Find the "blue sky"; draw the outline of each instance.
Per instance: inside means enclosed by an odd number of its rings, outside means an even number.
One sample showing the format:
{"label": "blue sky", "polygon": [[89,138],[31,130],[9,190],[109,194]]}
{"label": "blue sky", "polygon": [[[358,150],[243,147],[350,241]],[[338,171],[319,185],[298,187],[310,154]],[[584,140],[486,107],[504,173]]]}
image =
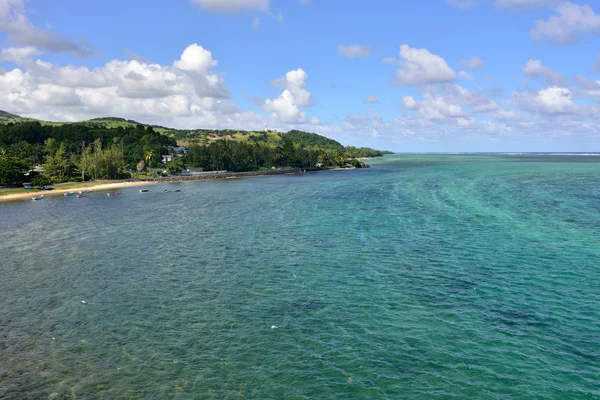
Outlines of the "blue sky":
{"label": "blue sky", "polygon": [[320,133],[346,144],[404,151],[600,151],[600,129],[596,122],[600,114],[600,3],[554,0],[425,0],[420,2],[303,0],[195,0],[149,1],[0,0],[0,109],[35,118],[70,121],[106,116],[117,116],[179,128],[298,129]]}

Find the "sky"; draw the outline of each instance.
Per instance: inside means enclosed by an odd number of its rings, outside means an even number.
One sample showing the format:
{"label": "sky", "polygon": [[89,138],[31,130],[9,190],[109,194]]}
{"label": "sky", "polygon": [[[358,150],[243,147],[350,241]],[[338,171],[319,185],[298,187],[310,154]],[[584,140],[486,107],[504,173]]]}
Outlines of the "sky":
{"label": "sky", "polygon": [[0,110],[43,120],[75,121],[112,116],[181,129],[208,128],[302,130],[329,136],[345,145],[366,146],[400,152],[470,152],[531,151],[600,152],[600,0],[434,0],[408,1],[386,0],[125,0],[0,0]]}

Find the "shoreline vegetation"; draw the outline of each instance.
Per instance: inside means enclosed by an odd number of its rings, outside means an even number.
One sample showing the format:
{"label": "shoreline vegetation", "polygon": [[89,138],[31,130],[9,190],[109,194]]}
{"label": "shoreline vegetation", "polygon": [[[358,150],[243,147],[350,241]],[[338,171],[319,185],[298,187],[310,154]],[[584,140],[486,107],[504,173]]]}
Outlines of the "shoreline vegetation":
{"label": "shoreline vegetation", "polygon": [[[51,122],[28,119],[0,111],[0,187],[43,187],[82,181],[81,187],[90,186],[86,182],[110,181],[127,182],[146,178],[192,176],[189,180],[212,179],[196,175],[226,171],[230,175],[221,175],[217,178],[274,174],[264,171],[361,168],[369,167],[362,159],[381,156],[391,153],[366,147],[344,146],[335,140],[313,133],[294,130],[279,133],[275,130],[249,131],[226,129],[179,130],[139,123],[135,121],[109,117],[73,123]],[[6,191],[0,189],[0,196]]]}
{"label": "shoreline vegetation", "polygon": [[[294,169],[284,169],[280,170],[269,170],[259,171],[215,173],[189,176],[177,176],[150,178],[132,179],[125,179],[116,181],[72,182],[57,185],[49,190],[13,188],[0,189],[0,202],[25,200],[29,200],[33,197],[43,195],[46,197],[63,195],[70,192],[77,193],[80,191],[93,191],[97,192],[118,190],[125,188],[161,184],[209,180],[222,179],[234,179],[267,176],[298,174],[304,174],[304,172]],[[305,171],[308,173],[331,170],[350,170],[356,168],[325,168],[323,169],[314,169]]]}

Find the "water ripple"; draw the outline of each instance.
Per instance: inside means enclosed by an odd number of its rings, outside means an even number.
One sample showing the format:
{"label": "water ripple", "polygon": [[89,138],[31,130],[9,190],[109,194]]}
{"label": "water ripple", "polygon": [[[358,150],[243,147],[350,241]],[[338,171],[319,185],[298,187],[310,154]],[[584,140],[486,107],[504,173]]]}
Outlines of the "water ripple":
{"label": "water ripple", "polygon": [[257,398],[354,399],[517,398],[580,399],[600,398],[600,327],[599,222],[600,177],[598,163],[552,158],[477,156],[398,156],[375,161],[369,171],[335,171],[316,174],[180,184],[181,193],[163,193],[167,185],[154,185],[147,194],[128,188],[116,199],[95,192],[86,199],[48,198],[44,202],[0,204],[0,250],[3,260],[0,270],[0,398],[28,399],[117,398]]}

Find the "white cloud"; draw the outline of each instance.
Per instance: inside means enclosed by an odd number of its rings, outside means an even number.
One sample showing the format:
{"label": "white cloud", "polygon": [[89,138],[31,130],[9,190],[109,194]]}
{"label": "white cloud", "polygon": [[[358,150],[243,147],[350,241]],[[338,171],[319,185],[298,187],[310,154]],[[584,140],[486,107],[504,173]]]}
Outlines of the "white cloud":
{"label": "white cloud", "polygon": [[457,126],[463,128],[473,127],[476,123],[476,122],[473,118],[469,118],[459,117],[460,118],[456,118],[455,121]]}
{"label": "white cloud", "polygon": [[78,42],[67,39],[56,33],[40,29],[33,25],[26,15],[25,5],[24,0],[0,0],[0,32],[5,32],[7,35],[8,42],[21,46],[33,46],[54,53],[68,53],[74,56],[81,57],[88,57],[94,54],[87,43],[82,41]]}
{"label": "white cloud", "polygon": [[305,80],[309,77],[306,72],[300,69],[290,71],[283,77],[271,82],[272,86],[286,89],[279,97],[273,100],[269,99],[265,100],[263,107],[265,111],[270,112],[273,119],[286,123],[303,123],[307,121],[306,112],[300,110],[301,107],[306,107],[311,105],[311,93],[306,90]]}
{"label": "white cloud", "polygon": [[461,106],[447,102],[443,97],[426,93],[423,100],[417,104],[420,113],[424,118],[432,120],[441,120],[456,117],[466,117],[468,114]]}
{"label": "white cloud", "polygon": [[363,101],[367,104],[374,104],[379,103],[379,99],[376,97],[378,96],[370,95]]}
{"label": "white cloud", "polygon": [[476,57],[470,57],[472,58],[460,60],[460,63],[461,67],[472,70],[473,71],[478,71],[483,69],[484,64],[482,60],[480,58]]}
{"label": "white cloud", "polygon": [[192,44],[185,49],[180,59],[180,60],[174,62],[175,67],[185,71],[205,73],[211,68],[215,67],[218,63],[218,61],[212,59],[212,53],[197,44]]}
{"label": "white cloud", "polygon": [[210,69],[217,65],[210,52],[197,45],[190,45],[182,54],[181,58],[170,65],[146,64],[133,60],[129,61],[113,60],[102,66],[91,69],[84,67],[55,65],[39,60],[25,64],[23,68],[4,72],[0,70],[0,108],[31,117],[56,120],[71,121],[109,115],[136,119],[140,118],[147,122],[178,127],[218,126],[251,129],[264,126],[264,117],[247,111],[243,111],[230,102],[218,100],[229,96],[222,77]]}
{"label": "white cloud", "polygon": [[241,11],[251,10],[266,11],[269,9],[270,0],[192,0],[193,3],[197,4],[201,8],[211,12],[220,13],[237,13]]}
{"label": "white cloud", "polygon": [[392,79],[393,83],[398,86],[411,86],[450,82],[456,80],[456,73],[451,69],[443,58],[437,55],[431,53],[426,49],[421,49],[411,48],[404,43],[400,48],[401,65]]}
{"label": "white cloud", "polygon": [[261,22],[261,21],[260,17],[256,16],[258,17],[255,17],[252,23],[252,27],[256,29],[257,28],[260,26]]}
{"label": "white cloud", "polygon": [[514,95],[515,99],[522,107],[531,111],[543,114],[566,114],[578,111],[579,107],[573,100],[572,92],[568,88],[554,87],[550,87],[533,93],[526,93],[516,92]]}
{"label": "white cloud", "polygon": [[495,119],[503,121],[524,121],[528,119],[528,118],[525,114],[517,112],[517,111],[509,109],[499,109],[492,114]]}
{"label": "white cloud", "polygon": [[345,46],[340,44],[338,47],[338,53],[343,56],[349,58],[363,58],[368,57],[372,54],[372,50],[368,47],[362,46],[357,44],[353,45]]}
{"label": "white cloud", "polygon": [[553,71],[548,67],[542,65],[541,60],[529,60],[527,64],[522,68],[524,75],[531,78],[543,77],[550,86],[557,86],[564,87],[568,86],[568,81],[562,74]]}
{"label": "white cloud", "polygon": [[581,88],[577,90],[577,95],[598,100],[600,101],[600,81],[591,81],[584,77],[580,75],[575,75],[575,81]]}
{"label": "white cloud", "polygon": [[498,109],[497,103],[491,99],[481,91],[477,92],[473,92],[458,85],[445,85],[443,88],[446,93],[445,97],[446,101],[451,103],[469,107],[473,113],[486,113],[494,111]]}
{"label": "white cloud", "polygon": [[577,84],[583,88],[589,90],[600,90],[600,81],[594,81],[596,82],[591,81],[584,77],[580,75],[575,75],[574,79]]}
{"label": "white cloud", "polygon": [[458,75],[462,78],[469,80],[474,80],[474,77],[466,72],[462,70],[460,71],[459,71]]}
{"label": "white cloud", "polygon": [[31,62],[32,58],[43,53],[35,47],[31,46],[26,46],[28,47],[14,48],[13,47],[2,49],[0,52],[0,61],[6,61],[15,63],[21,65],[27,62]]}
{"label": "white cloud", "polygon": [[468,107],[471,113],[485,114],[496,112],[499,108],[497,103],[481,92],[473,92],[458,85],[447,84],[435,89],[429,88],[421,101],[416,101],[412,96],[406,96],[401,98],[401,102],[405,108],[412,110],[417,109],[424,118],[435,120],[441,120],[460,117],[465,118],[469,116],[469,112],[462,107]]}
{"label": "white cloud", "polygon": [[545,20],[538,20],[535,25],[531,33],[531,37],[535,40],[547,39],[552,42],[561,45],[569,44],[577,40],[580,35],[588,33],[600,33],[600,14],[596,14],[592,8],[588,5],[579,5],[567,2],[560,5],[555,9],[559,16],[552,16]]}
{"label": "white cloud", "polygon": [[415,99],[411,96],[405,96],[401,98],[401,102],[405,108],[410,109],[408,110],[413,110],[417,108],[417,103]]}

